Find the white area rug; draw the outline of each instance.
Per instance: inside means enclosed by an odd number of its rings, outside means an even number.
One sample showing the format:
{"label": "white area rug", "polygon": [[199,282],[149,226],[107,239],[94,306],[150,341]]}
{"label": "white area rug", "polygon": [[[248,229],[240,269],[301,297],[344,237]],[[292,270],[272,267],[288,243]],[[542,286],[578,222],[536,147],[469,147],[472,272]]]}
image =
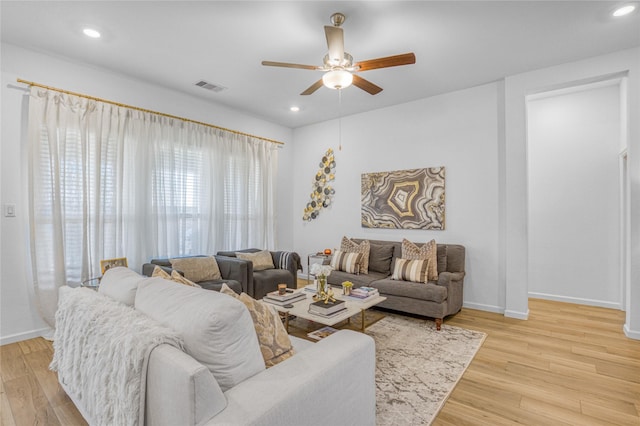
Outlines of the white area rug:
{"label": "white area rug", "polygon": [[486,334],[443,324],[441,331],[436,331],[434,322],[387,313],[384,318],[367,328],[367,333],[376,340],[376,374],[377,424],[381,426],[386,425],[429,425],[442,407],[485,339]]}

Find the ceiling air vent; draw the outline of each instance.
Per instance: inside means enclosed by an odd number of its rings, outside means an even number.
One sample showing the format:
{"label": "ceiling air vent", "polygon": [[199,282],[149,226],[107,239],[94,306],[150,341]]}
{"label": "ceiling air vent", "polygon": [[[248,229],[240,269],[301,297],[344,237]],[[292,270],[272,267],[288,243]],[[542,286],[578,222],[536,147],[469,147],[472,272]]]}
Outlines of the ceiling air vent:
{"label": "ceiling air vent", "polygon": [[215,92],[220,92],[226,89],[226,87],[219,85],[213,84],[202,80],[195,83],[196,86]]}

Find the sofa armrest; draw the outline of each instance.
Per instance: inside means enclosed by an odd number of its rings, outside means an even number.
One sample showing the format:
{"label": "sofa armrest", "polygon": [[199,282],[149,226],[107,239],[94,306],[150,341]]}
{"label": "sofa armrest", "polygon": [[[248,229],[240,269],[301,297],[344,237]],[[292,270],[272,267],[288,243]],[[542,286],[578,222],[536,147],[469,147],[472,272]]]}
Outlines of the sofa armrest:
{"label": "sofa armrest", "polygon": [[463,300],[463,284],[465,272],[440,272],[437,285],[447,287],[447,310],[444,315],[450,315],[458,312],[462,308]]}
{"label": "sofa armrest", "polygon": [[149,356],[146,389],[145,422],[146,426],[189,425],[197,425],[202,424],[213,416],[222,411],[226,406],[226,399],[217,382],[208,369],[193,358],[182,351],[172,346],[164,344],[156,347]]}
{"label": "sofa armrest", "polygon": [[370,336],[349,330],[342,330],[297,353],[292,357],[246,380],[225,393],[228,403],[226,408],[206,424],[281,425],[375,425],[375,343]]}
{"label": "sofa armrest", "polygon": [[465,275],[465,272],[441,272],[438,276],[438,280],[437,284],[440,285],[444,286],[448,286],[451,282],[456,281],[462,281]]}
{"label": "sofa armrest", "polygon": [[252,270],[250,270],[250,262],[233,257],[214,255],[219,268],[222,278],[230,280],[235,280],[241,283],[243,292],[248,293],[250,285],[250,281],[252,281]]}
{"label": "sofa armrest", "polygon": [[303,270],[302,263],[299,254],[295,252],[283,251],[270,251],[274,264],[275,268],[280,269],[285,269],[289,271],[294,278],[293,283],[293,289],[297,288],[297,270]]}

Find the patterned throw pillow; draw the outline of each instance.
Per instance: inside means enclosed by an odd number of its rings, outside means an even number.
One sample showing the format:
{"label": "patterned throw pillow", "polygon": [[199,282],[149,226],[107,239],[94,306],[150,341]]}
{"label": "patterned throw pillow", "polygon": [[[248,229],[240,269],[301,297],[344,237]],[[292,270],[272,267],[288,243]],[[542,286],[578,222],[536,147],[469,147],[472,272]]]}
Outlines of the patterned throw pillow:
{"label": "patterned throw pillow", "polygon": [[391,279],[395,280],[408,281],[420,283],[427,283],[427,272],[430,261],[428,260],[413,260],[398,258],[395,263],[393,274]]}
{"label": "patterned throw pillow", "polygon": [[172,281],[189,286],[193,287],[202,288],[201,286],[191,281],[185,277],[181,275],[178,271],[174,270],[173,269],[170,277]]}
{"label": "patterned throw pillow", "polygon": [[236,257],[245,260],[251,261],[253,264],[253,270],[258,271],[270,269],[274,269],[275,268],[272,257],[270,251],[265,250],[253,253],[236,252]]}
{"label": "patterned throw pillow", "polygon": [[230,288],[225,284],[222,285],[220,292],[236,298],[245,304],[249,311],[253,320],[261,351],[267,368],[271,367],[292,356],[294,352],[289,336],[277,312],[265,303],[254,299],[245,293],[238,295]]}
{"label": "patterned throw pillow", "polygon": [[419,247],[406,239],[403,239],[402,244],[402,258],[412,260],[429,260],[428,279],[438,281],[437,260],[437,245],[434,239]]}
{"label": "patterned throw pillow", "polygon": [[352,253],[361,253],[362,255],[360,265],[360,273],[368,274],[368,270],[370,250],[370,242],[367,240],[362,241],[360,244],[356,243],[345,236],[343,236],[340,247],[340,251]]}
{"label": "patterned throw pillow", "polygon": [[154,277],[158,277],[175,282],[193,287],[202,288],[201,286],[191,281],[184,277],[176,270],[172,270],[171,274],[168,273],[163,269],[159,266],[155,266],[155,267],[151,276]]}
{"label": "patterned throw pillow", "polygon": [[155,266],[151,276],[154,277],[159,277],[164,279],[171,280],[171,275],[159,266]]}
{"label": "patterned throw pillow", "polygon": [[193,282],[197,282],[220,279],[222,278],[220,272],[216,259],[211,256],[206,257],[191,257],[170,259],[172,268],[182,272],[186,278]]}
{"label": "patterned throw pillow", "polygon": [[362,253],[354,253],[338,250],[334,252],[334,253],[331,259],[330,265],[334,270],[343,271],[349,273],[359,273],[360,269],[359,265],[362,257]]}

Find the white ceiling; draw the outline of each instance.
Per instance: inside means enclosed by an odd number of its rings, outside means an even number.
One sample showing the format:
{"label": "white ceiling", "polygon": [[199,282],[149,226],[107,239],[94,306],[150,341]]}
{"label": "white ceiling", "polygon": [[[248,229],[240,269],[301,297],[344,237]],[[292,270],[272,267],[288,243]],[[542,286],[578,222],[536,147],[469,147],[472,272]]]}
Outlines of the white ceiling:
{"label": "white ceiling", "polygon": [[[494,81],[510,75],[616,51],[640,45],[640,14],[638,10],[627,17],[611,18],[611,11],[624,2],[598,1],[368,1],[348,2],[314,1],[280,2],[272,1],[138,1],[134,2],[72,1],[1,1],[1,41],[109,69],[232,107],[292,128],[337,117],[393,105]],[[310,96],[299,96],[301,92],[322,76],[319,71],[260,66],[263,59],[321,66],[326,47],[323,25],[330,25],[329,16],[338,11],[348,16],[344,25],[345,49],[358,61],[415,51],[417,64],[364,72],[360,75],[385,89],[375,97],[353,86],[344,90],[340,109],[337,92],[323,87]],[[225,86],[227,90],[215,93],[193,86],[199,79]],[[80,34],[84,25],[94,26],[102,32],[103,39],[92,40]],[[296,114],[289,111],[290,105],[298,105],[302,110]]]}

